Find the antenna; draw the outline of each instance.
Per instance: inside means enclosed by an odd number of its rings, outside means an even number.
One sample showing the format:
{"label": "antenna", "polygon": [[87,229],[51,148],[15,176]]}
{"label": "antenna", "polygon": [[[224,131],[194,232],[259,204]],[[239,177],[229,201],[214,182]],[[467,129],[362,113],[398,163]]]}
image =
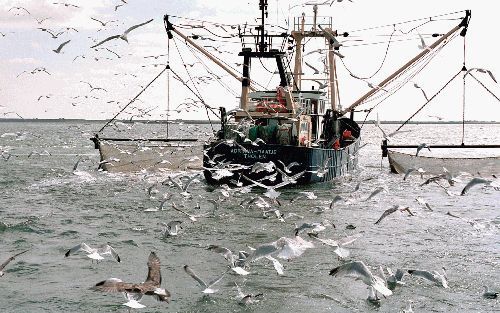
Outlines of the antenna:
{"label": "antenna", "polygon": [[268,4],[267,0],[260,0],[259,3],[259,8],[261,11],[261,26],[256,27],[257,30],[260,38],[259,47],[259,52],[265,52],[267,49],[267,45],[265,41],[265,18],[267,18],[268,14],[267,7],[268,9]]}

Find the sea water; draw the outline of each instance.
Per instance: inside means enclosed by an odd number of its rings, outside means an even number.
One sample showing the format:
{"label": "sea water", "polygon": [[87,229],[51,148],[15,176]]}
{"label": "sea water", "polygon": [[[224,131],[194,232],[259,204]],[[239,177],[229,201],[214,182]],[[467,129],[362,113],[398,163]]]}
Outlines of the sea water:
{"label": "sea water", "polygon": [[[0,162],[0,262],[25,249],[30,250],[6,266],[4,276],[0,278],[0,312],[128,312],[122,294],[96,292],[88,289],[100,281],[114,276],[128,282],[143,282],[147,275],[147,257],[154,250],[161,260],[162,284],[173,296],[170,304],[158,302],[148,295],[140,302],[147,306],[140,312],[399,312],[411,301],[413,312],[500,312],[499,300],[482,298],[483,285],[500,290],[500,191],[475,185],[465,196],[457,195],[471,177],[465,175],[449,189],[451,196],[434,183],[421,186],[423,180],[415,174],[403,181],[403,175],[390,174],[387,159],[381,159],[381,132],[372,125],[363,126],[362,141],[367,144],[359,152],[359,169],[351,174],[328,183],[280,189],[279,210],[286,216],[293,212],[304,218],[290,217],[283,222],[274,217],[263,218],[262,209],[255,206],[244,208],[238,204],[245,198],[259,196],[266,198],[263,190],[255,189],[246,194],[230,191],[230,197],[224,196],[219,187],[207,185],[202,176],[189,187],[190,198],[185,198],[176,187],[168,184],[167,176],[180,173],[141,173],[114,174],[98,171],[99,156],[89,138],[102,126],[102,122],[0,122],[0,149],[4,152]],[[405,285],[395,288],[393,296],[382,298],[378,307],[366,301],[368,293],[366,285],[349,277],[331,277],[329,271],[342,263],[330,247],[314,242],[316,247],[291,261],[282,260],[286,274],[278,276],[271,263],[264,259],[252,263],[247,276],[239,276],[230,272],[214,287],[218,292],[209,296],[203,295],[197,283],[182,270],[187,264],[204,280],[211,281],[229,268],[222,256],[205,249],[210,244],[222,245],[235,252],[275,241],[282,236],[293,237],[295,227],[305,222],[319,222],[332,224],[319,234],[321,238],[335,239],[359,234],[360,238],[348,246],[350,253],[348,260],[362,261],[376,273],[379,266],[392,268],[434,270],[446,269],[450,288],[446,289],[416,277],[404,276]],[[410,132],[395,136],[394,143],[418,144],[424,142],[461,144],[462,125],[409,125]],[[108,243],[115,248],[123,262],[108,258],[96,264],[82,253],[64,257],[66,250],[82,242],[92,246]],[[466,125],[466,144],[500,143],[500,124]],[[113,136],[160,137],[165,135],[165,125],[137,123],[117,126],[111,132]],[[205,137],[212,132],[211,125],[171,125],[170,135]],[[172,203],[193,214],[212,210],[209,199],[221,201],[215,216],[200,217],[195,223],[171,207]],[[161,223],[181,219],[183,228],[178,236],[163,238]],[[264,293],[260,302],[244,306],[238,304],[237,283],[245,293]],[[373,224],[384,211],[394,205],[408,206],[414,215],[397,212],[387,217],[379,224]],[[386,186],[389,191],[363,202],[374,189]],[[304,198],[291,202],[302,191],[314,192],[316,199]],[[423,208],[414,200],[419,196],[429,203],[433,211]],[[154,211],[166,195],[172,195],[162,210]],[[500,156],[498,149],[473,153]],[[336,194],[344,198],[329,209],[329,204]],[[382,125],[388,134],[398,125]],[[352,192],[360,181],[359,191]],[[305,240],[312,240],[305,234],[301,234]],[[77,170],[72,169],[80,158]],[[462,218],[450,217],[447,212]]]}

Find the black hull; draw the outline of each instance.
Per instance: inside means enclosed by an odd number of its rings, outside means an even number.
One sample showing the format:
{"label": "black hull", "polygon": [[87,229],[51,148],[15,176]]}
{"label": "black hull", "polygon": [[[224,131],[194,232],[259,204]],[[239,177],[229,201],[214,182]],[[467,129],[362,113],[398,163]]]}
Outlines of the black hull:
{"label": "black hull", "polygon": [[[300,147],[290,145],[266,144],[259,146],[229,144],[225,142],[215,142],[204,146],[206,152],[203,162],[206,181],[211,184],[226,184],[233,185],[238,181],[244,184],[251,184],[244,176],[256,181],[272,174],[272,172],[251,173],[251,167],[257,162],[266,163],[272,161],[279,170],[284,171],[284,166],[295,162],[301,164],[290,168],[291,173],[286,174],[290,177],[304,172],[297,180],[297,184],[306,184],[329,181],[353,171],[357,168],[357,152],[359,148],[359,137],[349,145],[337,150],[331,149]],[[235,173],[230,177],[224,177],[220,179],[213,179],[217,166],[210,162],[216,156],[216,164],[224,163],[229,164],[226,168],[236,165],[242,165],[248,168],[231,171]],[[277,185],[284,180],[279,173],[273,181],[263,179],[262,183],[269,186]],[[318,175],[317,170],[322,167],[329,158],[325,173]]]}

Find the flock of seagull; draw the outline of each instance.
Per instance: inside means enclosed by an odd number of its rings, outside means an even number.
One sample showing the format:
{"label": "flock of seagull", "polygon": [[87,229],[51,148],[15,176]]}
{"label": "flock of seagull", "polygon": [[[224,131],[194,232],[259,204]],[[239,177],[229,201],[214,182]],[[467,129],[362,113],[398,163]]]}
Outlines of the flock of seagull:
{"label": "flock of seagull", "polygon": [[[404,276],[419,277],[443,288],[450,288],[445,270],[401,269],[394,270],[380,266],[374,269],[362,261],[350,258],[350,252],[347,247],[363,237],[360,233],[340,238],[325,238],[320,233],[326,229],[337,227],[332,222],[325,220],[321,222],[308,222],[296,223],[291,237],[281,237],[274,241],[252,247],[248,246],[248,250],[233,251],[229,248],[215,244],[209,245],[206,249],[222,256],[226,261],[227,269],[210,281],[199,276],[191,266],[186,265],[182,268],[200,287],[203,294],[208,295],[218,292],[217,285],[229,274],[245,276],[250,275],[255,262],[270,262],[278,275],[285,275],[285,268],[279,259],[291,261],[301,256],[308,250],[320,245],[329,247],[341,264],[330,270],[329,274],[334,277],[348,276],[367,284],[368,292],[367,300],[371,303],[379,305],[384,298],[392,296],[397,288],[404,288]],[[282,213],[290,205],[294,205],[301,200],[311,201],[318,198],[312,191],[300,191],[288,203],[280,197],[281,193],[277,189],[294,184],[298,176],[288,176],[297,163],[286,164],[280,161],[278,166],[272,162],[262,163],[257,161],[251,170],[257,172],[269,172],[274,178],[266,178],[267,183],[246,178],[248,185],[236,181],[233,188],[223,184],[219,189],[220,195],[215,199],[206,199],[206,203],[210,203],[214,209],[202,211],[198,203],[194,209],[197,213],[192,213],[188,208],[192,199],[191,186],[200,183],[200,172],[192,174],[185,172],[169,175],[165,180],[149,186],[146,191],[149,198],[154,199],[160,192],[159,187],[171,188],[171,192],[164,194],[159,207],[154,211],[164,211],[168,209],[167,202],[173,209],[189,219],[191,223],[199,222],[201,218],[217,216],[222,204],[236,194],[247,195],[239,204],[243,210],[248,210],[255,207],[259,209],[264,219],[274,218],[286,224],[289,219],[304,218],[296,213]],[[91,289],[96,291],[122,293],[127,301],[122,304],[131,309],[139,309],[145,307],[140,301],[145,294],[164,302],[169,302],[172,295],[168,290],[161,286],[162,281],[159,257],[152,251],[147,261],[148,273],[145,281],[141,283],[127,283],[118,278],[109,278],[94,285]],[[121,259],[116,250],[107,243],[94,248],[83,242],[67,250],[64,257],[71,257],[76,254],[83,254],[94,262],[100,262],[108,256],[121,263]],[[336,195],[327,207],[314,207],[309,210],[318,214],[335,208],[336,203],[343,201],[347,204],[375,201],[381,194],[390,192],[386,186],[378,186],[363,199],[347,198]],[[185,221],[181,219],[174,219],[167,222],[158,222],[163,227],[162,238],[175,237],[182,233]],[[500,190],[500,181],[495,177],[491,180],[475,177],[464,185],[461,195],[467,195],[473,187],[480,184]],[[406,212],[410,217],[415,215],[415,210],[407,206],[394,205],[383,212],[374,224],[379,225],[394,212]],[[441,180],[452,186],[462,181],[446,170],[442,174],[428,178],[421,185],[437,183]],[[245,294],[237,284],[239,304],[248,305],[263,300],[264,294]],[[3,269],[11,262],[28,251],[26,250],[15,254],[0,266],[0,276],[4,275]],[[410,169],[402,178],[407,181],[412,173],[416,173],[424,180],[425,171],[421,169]],[[498,298],[498,293],[485,286],[483,297],[493,299]],[[435,210],[422,197],[414,199],[425,209],[431,211]],[[251,193],[252,188],[262,188],[266,191],[261,197]],[[283,183],[272,185],[277,175],[281,175]],[[357,193],[363,181],[359,181],[351,194]],[[180,204],[171,199],[174,194],[181,198]],[[422,143],[416,152],[429,146]],[[445,216],[461,218],[449,212]],[[412,312],[410,303],[405,312]],[[214,157],[213,163],[223,162]],[[303,233],[307,235],[308,240],[302,238]],[[78,161],[73,170],[77,171]],[[357,228],[351,224],[350,230]]]}

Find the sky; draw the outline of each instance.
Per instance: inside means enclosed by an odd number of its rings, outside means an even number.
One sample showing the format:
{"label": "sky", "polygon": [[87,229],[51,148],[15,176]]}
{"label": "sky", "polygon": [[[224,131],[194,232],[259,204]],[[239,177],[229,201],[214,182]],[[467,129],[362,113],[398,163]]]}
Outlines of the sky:
{"label": "sky", "polygon": [[[207,119],[207,112],[197,99],[202,98],[206,104],[214,108],[222,106],[232,109],[238,106],[241,84],[205,58],[194,52],[178,37],[169,41],[163,25],[163,15],[169,14],[174,25],[188,36],[199,35],[195,41],[240,72],[242,59],[236,55],[242,49],[238,37],[230,36],[237,33],[237,27],[251,29],[260,13],[257,0],[191,0],[88,0],[0,0],[0,118],[70,118],[107,120],[116,114],[163,70],[168,61],[173,72],[166,71],[146,89],[135,102],[124,109],[118,118],[131,119]],[[487,69],[500,78],[500,63],[492,46],[496,37],[494,23],[496,17],[490,1],[443,0],[439,1],[359,0],[343,0],[319,6],[319,16],[332,16],[333,27],[341,33],[348,32],[350,36],[338,38],[342,45],[339,51],[345,56],[338,65],[341,106],[347,107],[370,89],[367,83],[377,84],[393,71],[420,52],[421,35],[426,45],[432,43],[431,33],[445,33],[460,22],[455,18],[465,15],[460,11],[472,9],[472,17],[465,41],[465,67]],[[457,37],[441,50],[418,75],[396,93],[375,107],[368,119],[375,119],[378,113],[380,120],[405,120],[426,102],[425,95],[430,98],[454,75],[460,71],[464,58],[464,38]],[[455,80],[416,115],[415,120],[461,120],[500,121],[500,103],[470,75],[465,78],[465,94],[462,76]],[[312,16],[312,1],[269,0],[268,23],[282,27],[269,27],[269,31],[280,32],[293,27],[293,18],[303,13]],[[254,60],[252,77],[261,86],[274,91],[278,83],[275,65],[264,59],[262,66]],[[500,88],[487,73],[471,71],[494,95],[500,95]],[[122,34],[126,29],[149,20],[154,20],[128,33],[128,43],[120,39],[109,40],[94,49],[90,47],[110,36]],[[323,56],[311,54],[305,61],[317,68],[321,68]],[[311,68],[304,66],[304,75],[312,79],[318,79]],[[305,46],[310,49],[322,48],[324,43],[312,41]],[[189,84],[198,97],[176,79],[176,75]],[[319,86],[311,81],[305,81],[304,87]],[[375,105],[376,101],[359,107],[367,109]],[[68,40],[58,53],[52,51]],[[357,77],[370,77],[364,80],[353,78],[347,70]],[[49,32],[60,34],[54,39]]]}

